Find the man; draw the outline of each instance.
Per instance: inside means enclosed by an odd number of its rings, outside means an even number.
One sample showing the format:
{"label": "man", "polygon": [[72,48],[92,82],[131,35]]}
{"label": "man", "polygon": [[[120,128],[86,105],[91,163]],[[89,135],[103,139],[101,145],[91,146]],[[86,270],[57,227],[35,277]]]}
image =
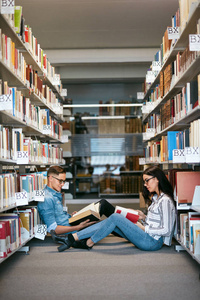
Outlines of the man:
{"label": "man", "polygon": [[[75,226],[71,226],[69,223],[69,219],[75,212],[71,215],[64,211],[63,210],[62,199],[62,195],[61,190],[66,181],[66,173],[65,169],[59,166],[51,166],[47,173],[47,185],[44,190],[45,190],[45,197],[44,202],[38,202],[38,211],[41,219],[43,223],[47,225],[47,232],[53,232],[57,235],[73,232],[79,231],[84,228],[94,223],[87,220]],[[100,216],[104,214],[104,215],[108,217],[114,212],[115,208],[108,202],[104,198],[98,202],[100,202]]]}

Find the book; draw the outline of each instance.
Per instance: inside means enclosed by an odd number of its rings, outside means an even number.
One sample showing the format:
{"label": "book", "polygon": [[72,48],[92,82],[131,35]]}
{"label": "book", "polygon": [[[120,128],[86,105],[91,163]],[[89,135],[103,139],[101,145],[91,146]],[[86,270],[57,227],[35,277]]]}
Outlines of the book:
{"label": "book", "polygon": [[196,185],[200,185],[200,172],[198,171],[192,171],[178,172],[177,170],[176,175],[176,196],[178,204],[181,205],[179,204],[191,205],[193,198],[194,193]]}
{"label": "book", "polygon": [[77,225],[82,222],[88,219],[91,221],[98,221],[100,220],[99,207],[100,203],[93,203],[85,207],[79,211],[70,218],[69,219],[69,224],[73,226]]}
{"label": "book", "polygon": [[139,221],[139,216],[138,212],[132,209],[128,209],[123,207],[117,206],[115,208],[115,213],[121,214],[122,215],[129,220],[134,223],[137,223],[138,219]]}

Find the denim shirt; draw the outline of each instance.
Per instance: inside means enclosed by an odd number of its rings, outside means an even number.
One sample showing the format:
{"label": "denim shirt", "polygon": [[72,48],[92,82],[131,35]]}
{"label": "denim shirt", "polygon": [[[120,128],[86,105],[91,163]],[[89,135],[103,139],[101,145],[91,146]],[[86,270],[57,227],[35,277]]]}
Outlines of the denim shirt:
{"label": "denim shirt", "polygon": [[66,212],[63,211],[62,199],[62,195],[61,193],[54,190],[47,186],[44,188],[45,194],[44,202],[38,202],[38,211],[41,219],[43,223],[47,225],[47,231],[49,232],[56,229],[57,225],[66,226],[70,226],[68,220],[71,216],[71,215]]}

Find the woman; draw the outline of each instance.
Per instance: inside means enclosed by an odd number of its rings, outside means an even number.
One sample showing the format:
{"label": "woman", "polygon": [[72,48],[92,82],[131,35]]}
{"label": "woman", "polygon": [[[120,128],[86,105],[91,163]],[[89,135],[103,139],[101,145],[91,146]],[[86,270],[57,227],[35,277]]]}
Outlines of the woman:
{"label": "woman", "polygon": [[138,211],[141,222],[133,223],[120,214],[114,213],[108,218],[87,228],[73,234],[69,234],[65,244],[65,249],[71,247],[75,241],[80,241],[80,248],[92,249],[93,245],[110,234],[113,231],[120,235],[131,242],[137,247],[142,250],[151,251],[159,250],[164,244],[170,247],[173,233],[175,218],[175,209],[173,201],[173,190],[171,185],[162,170],[155,166],[153,166],[146,169],[143,173],[143,195],[146,201],[152,200],[148,210],[147,217],[142,211]]}

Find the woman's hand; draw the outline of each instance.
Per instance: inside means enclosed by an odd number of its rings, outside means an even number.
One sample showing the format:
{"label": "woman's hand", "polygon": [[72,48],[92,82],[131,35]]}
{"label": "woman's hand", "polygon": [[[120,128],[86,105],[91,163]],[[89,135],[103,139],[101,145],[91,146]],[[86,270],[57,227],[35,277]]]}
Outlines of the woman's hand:
{"label": "woman's hand", "polygon": [[136,225],[141,229],[144,231],[145,231],[145,226],[144,226],[139,222],[137,222]]}
{"label": "woman's hand", "polygon": [[145,221],[146,217],[146,216],[142,211],[138,210],[137,210],[139,217],[139,219]]}

